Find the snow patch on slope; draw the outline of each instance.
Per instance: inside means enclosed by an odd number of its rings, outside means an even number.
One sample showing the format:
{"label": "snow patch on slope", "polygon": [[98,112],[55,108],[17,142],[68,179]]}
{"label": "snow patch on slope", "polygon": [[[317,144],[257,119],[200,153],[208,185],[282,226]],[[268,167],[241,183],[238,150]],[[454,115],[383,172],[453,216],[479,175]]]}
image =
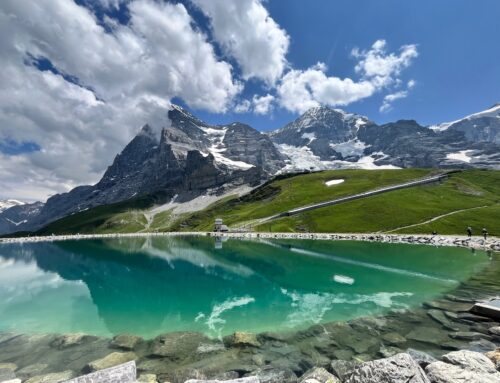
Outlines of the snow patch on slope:
{"label": "snow patch on slope", "polygon": [[329,146],[344,157],[355,156],[362,156],[364,152],[364,149],[370,146],[361,141],[357,139],[353,139],[348,141],[336,144],[330,143]]}
{"label": "snow patch on slope", "polygon": [[255,166],[242,161],[236,161],[226,157],[222,154],[227,150],[223,142],[225,136],[228,129],[227,127],[221,127],[219,128],[199,126],[199,127],[207,136],[211,144],[209,151],[214,157],[216,163],[222,164],[230,168],[237,169],[242,169],[246,170]]}
{"label": "snow patch on slope", "polygon": [[472,150],[463,150],[456,152],[452,153],[448,153],[446,156],[447,159],[455,161],[459,161],[469,163],[471,162],[472,158],[469,154],[475,152]]}

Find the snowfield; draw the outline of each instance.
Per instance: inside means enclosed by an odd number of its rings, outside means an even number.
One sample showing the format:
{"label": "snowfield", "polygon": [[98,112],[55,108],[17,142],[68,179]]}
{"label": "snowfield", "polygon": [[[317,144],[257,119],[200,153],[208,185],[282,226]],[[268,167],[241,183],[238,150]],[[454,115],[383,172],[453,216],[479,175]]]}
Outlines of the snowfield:
{"label": "snowfield", "polygon": [[326,180],[325,185],[328,186],[337,185],[343,183],[344,181],[344,179],[335,179],[327,181]]}

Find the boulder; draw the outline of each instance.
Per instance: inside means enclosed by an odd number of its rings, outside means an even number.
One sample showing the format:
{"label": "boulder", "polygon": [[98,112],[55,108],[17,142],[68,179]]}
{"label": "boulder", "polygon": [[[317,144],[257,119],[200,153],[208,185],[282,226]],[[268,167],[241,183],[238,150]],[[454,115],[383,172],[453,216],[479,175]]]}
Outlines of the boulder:
{"label": "boulder", "polygon": [[314,367],[309,370],[300,378],[299,383],[306,383],[310,381],[310,380],[314,380],[320,383],[340,383],[339,379],[335,376],[328,372],[325,368],[319,367]]}
{"label": "boulder", "polygon": [[443,341],[447,339],[448,337],[447,333],[444,332],[439,329],[432,327],[418,326],[415,328],[406,335],[406,338],[412,340],[420,342],[425,343],[436,345],[441,345]]}
{"label": "boulder", "polygon": [[442,360],[447,363],[451,364],[456,365],[468,371],[474,372],[487,373],[495,373],[496,371],[494,363],[486,356],[480,353],[466,350],[462,350],[460,351],[456,351],[443,355]]}
{"label": "boulder", "polygon": [[60,372],[34,376],[29,379],[24,382],[26,383],[57,383],[65,381],[71,379],[75,376],[74,372],[70,370]]}
{"label": "boulder", "polygon": [[343,382],[351,375],[355,368],[360,363],[353,361],[337,360],[333,360],[331,363],[330,367],[332,372]]}
{"label": "boulder", "polygon": [[173,332],[158,336],[153,341],[151,347],[150,355],[165,357],[176,360],[183,359],[197,352],[198,348],[203,344],[209,343],[210,341],[205,335],[195,332]]}
{"label": "boulder", "polygon": [[256,335],[252,333],[242,332],[236,332],[229,336],[224,338],[224,342],[227,347],[245,347],[249,346],[254,347],[260,347],[261,343],[258,340]]}
{"label": "boulder", "polygon": [[113,347],[120,348],[126,350],[133,350],[136,346],[142,339],[141,337],[129,334],[120,334],[116,336],[115,336],[111,342],[110,345]]}
{"label": "boulder", "polygon": [[498,371],[499,370],[500,372],[500,348],[497,348],[496,350],[485,353],[485,357],[486,355],[495,365]]}
{"label": "boulder", "polygon": [[492,350],[495,350],[496,346],[496,344],[490,341],[482,339],[479,340],[470,342],[466,349],[470,351],[473,351],[483,353],[488,352]]}
{"label": "boulder", "polygon": [[429,379],[433,383],[500,383],[500,373],[493,374],[474,372],[466,370],[458,366],[438,361],[428,365],[425,370]]}
{"label": "boulder", "polygon": [[122,364],[131,361],[136,360],[137,358],[136,354],[132,352],[114,352],[100,359],[95,360],[87,364],[84,368],[84,372],[89,373],[87,372],[92,372],[108,368]]}
{"label": "boulder", "polygon": [[0,382],[2,382],[14,379],[16,378],[16,376],[13,369],[7,368],[0,368]]}
{"label": "boulder", "polygon": [[426,352],[424,352],[410,348],[406,351],[420,366],[420,367],[424,368],[429,364],[434,362],[438,360]]}
{"label": "boulder", "polygon": [[430,383],[424,372],[416,362],[412,358],[409,354],[401,353],[389,358],[371,361],[363,363],[356,367],[349,378],[347,379],[346,383],[385,383],[389,382],[394,383]]}
{"label": "boulder", "polygon": [[258,382],[263,383],[297,383],[297,376],[292,370],[288,369],[279,369],[271,367],[267,367],[259,370],[248,375],[258,378]]}

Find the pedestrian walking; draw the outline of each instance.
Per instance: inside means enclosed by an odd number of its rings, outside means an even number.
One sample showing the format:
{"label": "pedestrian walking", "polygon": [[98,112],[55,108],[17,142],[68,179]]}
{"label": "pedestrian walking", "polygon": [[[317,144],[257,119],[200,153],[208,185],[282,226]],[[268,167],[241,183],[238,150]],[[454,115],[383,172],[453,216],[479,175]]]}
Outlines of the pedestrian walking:
{"label": "pedestrian walking", "polygon": [[472,229],[469,225],[467,228],[467,234],[470,239],[472,235]]}
{"label": "pedestrian walking", "polygon": [[483,236],[486,241],[488,233],[488,232],[486,228],[483,228],[482,231]]}

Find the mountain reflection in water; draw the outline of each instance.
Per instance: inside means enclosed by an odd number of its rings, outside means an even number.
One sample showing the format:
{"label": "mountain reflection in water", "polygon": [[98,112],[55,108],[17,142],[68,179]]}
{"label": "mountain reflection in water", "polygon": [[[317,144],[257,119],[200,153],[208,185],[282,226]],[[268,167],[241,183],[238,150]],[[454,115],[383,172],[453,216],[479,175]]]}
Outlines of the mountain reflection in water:
{"label": "mountain reflection in water", "polygon": [[465,249],[371,243],[298,240],[223,240],[201,237],[157,237],[14,244],[0,246],[0,329],[27,332],[82,332],[105,335],[127,332],[149,337],[168,331],[200,331],[216,338],[234,331],[253,331],[297,329],[325,321],[347,320],[359,316],[381,314],[391,309],[402,309],[414,306],[451,289],[487,264],[488,259],[483,252],[477,252],[475,256]]}

